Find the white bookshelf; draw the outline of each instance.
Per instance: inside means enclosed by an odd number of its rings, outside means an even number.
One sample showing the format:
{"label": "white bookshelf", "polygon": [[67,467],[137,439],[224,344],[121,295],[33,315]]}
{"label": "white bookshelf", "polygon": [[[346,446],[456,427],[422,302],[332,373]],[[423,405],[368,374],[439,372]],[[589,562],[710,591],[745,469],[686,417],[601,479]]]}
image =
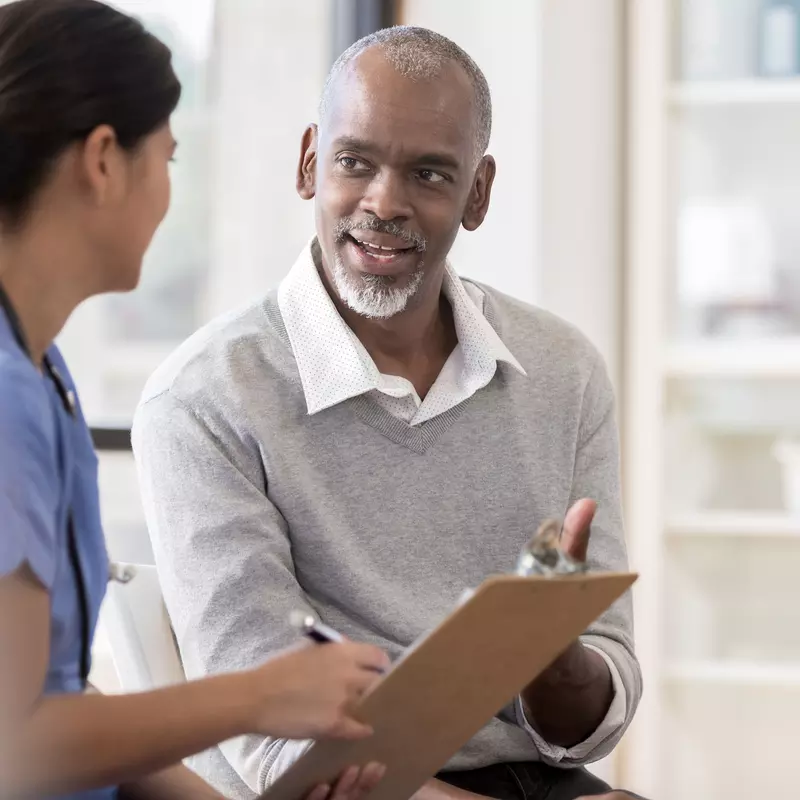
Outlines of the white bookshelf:
{"label": "white bookshelf", "polygon": [[664,675],[665,682],[675,685],[706,685],[712,687],[787,689],[800,689],[800,663],[793,665],[777,665],[768,663],[726,662],[687,662],[667,665]]}
{"label": "white bookshelf", "polygon": [[773,378],[784,379],[800,379],[800,337],[788,337],[772,340],[720,341],[701,341],[689,343],[677,343],[667,346],[663,369],[672,378],[720,378],[753,379]]}
{"label": "white bookshelf", "polygon": [[668,102],[676,109],[686,109],[740,106],[744,107],[800,104],[800,79],[789,78],[778,80],[755,79],[740,81],[709,81],[673,82],[668,90]]}
{"label": "white bookshelf", "polygon": [[[787,276],[800,286],[800,237],[795,234],[800,195],[800,78],[773,80],[676,81],[680,10],[696,0],[644,0],[628,5],[626,253],[623,417],[622,422],[624,492],[631,561],[640,578],[634,589],[637,651],[647,689],[623,748],[623,786],[657,800],[715,800],[727,797],[793,798],[790,763],[784,767],[761,747],[746,747],[747,759],[730,759],[732,731],[751,742],[792,740],[800,704],[800,643],[792,634],[800,625],[795,585],[800,563],[800,515],[784,511],[787,496],[773,446],[780,437],[800,437],[800,310]],[[720,306],[738,322],[719,333],[719,300],[729,288],[717,277],[714,301],[690,294],[709,285],[685,279],[685,250],[679,239],[680,212],[691,203],[726,205],[744,199],[763,216],[771,239],[770,259],[783,271],[779,290],[757,286],[758,300]],[[715,8],[731,13],[742,4],[719,1]],[[771,290],[775,303],[760,303]],[[698,270],[708,262],[695,258]],[[742,252],[732,247],[731,260]]]}
{"label": "white bookshelf", "polygon": [[800,517],[781,512],[698,512],[670,517],[665,526],[666,533],[672,537],[695,538],[749,538],[766,539],[773,538],[793,540],[800,546]]}

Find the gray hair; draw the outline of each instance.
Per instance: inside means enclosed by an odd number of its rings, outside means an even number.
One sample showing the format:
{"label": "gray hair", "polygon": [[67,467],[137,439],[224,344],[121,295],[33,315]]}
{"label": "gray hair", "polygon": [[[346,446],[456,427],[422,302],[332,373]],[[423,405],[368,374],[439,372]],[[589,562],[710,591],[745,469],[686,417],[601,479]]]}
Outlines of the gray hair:
{"label": "gray hair", "polygon": [[383,29],[364,37],[353,44],[336,60],[327,77],[323,90],[319,108],[320,123],[324,122],[329,106],[332,87],[338,78],[361,53],[374,46],[380,47],[383,55],[400,74],[413,80],[428,80],[436,77],[447,62],[455,62],[466,72],[473,86],[477,119],[475,149],[477,158],[481,158],[488,148],[492,124],[492,107],[490,90],[485,76],[474,60],[461,48],[447,37],[425,28],[409,26],[396,26]]}

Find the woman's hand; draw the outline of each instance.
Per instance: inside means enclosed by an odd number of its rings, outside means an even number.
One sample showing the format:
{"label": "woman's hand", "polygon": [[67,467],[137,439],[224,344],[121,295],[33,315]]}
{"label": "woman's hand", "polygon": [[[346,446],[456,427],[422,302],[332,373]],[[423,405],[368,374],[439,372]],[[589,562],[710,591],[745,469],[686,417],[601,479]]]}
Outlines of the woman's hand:
{"label": "woman's hand", "polygon": [[370,735],[373,729],[354,718],[351,713],[352,707],[390,665],[388,656],[376,647],[347,642],[342,644],[303,645],[279,654],[251,673],[253,684],[254,731],[268,736],[291,739],[362,738]]}
{"label": "woman's hand", "polygon": [[333,788],[327,785],[320,785],[307,795],[306,800],[360,800],[364,797],[378,784],[385,774],[385,766],[376,763],[372,763],[360,770],[356,767],[352,767],[344,771]]}

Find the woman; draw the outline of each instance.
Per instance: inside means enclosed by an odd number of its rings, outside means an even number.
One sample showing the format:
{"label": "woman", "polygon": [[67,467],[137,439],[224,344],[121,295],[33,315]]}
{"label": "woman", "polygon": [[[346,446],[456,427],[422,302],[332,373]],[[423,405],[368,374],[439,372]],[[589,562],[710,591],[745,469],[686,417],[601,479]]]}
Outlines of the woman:
{"label": "woman", "polygon": [[[293,738],[362,737],[371,732],[346,711],[387,663],[383,652],[352,643],[299,648],[279,656],[255,670],[211,678],[134,696],[104,696],[86,691],[91,641],[109,573],[99,515],[95,456],[70,376],[53,340],[79,302],[100,292],[133,290],[139,279],[143,255],[169,204],[168,164],[176,147],[168,123],[181,94],[168,49],[132,19],[95,0],[22,0],[0,7],[0,797],[163,798],[220,796],[180,765],[182,759],[226,739],[249,733]],[[372,765],[343,774],[332,793],[337,800],[358,796],[380,780],[382,768]],[[313,791],[315,800],[331,794],[325,785]]]}

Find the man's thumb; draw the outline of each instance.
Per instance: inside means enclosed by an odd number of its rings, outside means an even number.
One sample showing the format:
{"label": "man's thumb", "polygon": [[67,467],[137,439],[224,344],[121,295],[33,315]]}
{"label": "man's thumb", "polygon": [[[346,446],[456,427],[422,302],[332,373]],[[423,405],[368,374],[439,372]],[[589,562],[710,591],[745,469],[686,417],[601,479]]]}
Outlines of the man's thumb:
{"label": "man's thumb", "polygon": [[568,555],[579,561],[585,561],[587,556],[591,524],[596,510],[596,503],[592,500],[584,498],[576,502],[568,511],[564,521],[561,539],[561,546]]}

